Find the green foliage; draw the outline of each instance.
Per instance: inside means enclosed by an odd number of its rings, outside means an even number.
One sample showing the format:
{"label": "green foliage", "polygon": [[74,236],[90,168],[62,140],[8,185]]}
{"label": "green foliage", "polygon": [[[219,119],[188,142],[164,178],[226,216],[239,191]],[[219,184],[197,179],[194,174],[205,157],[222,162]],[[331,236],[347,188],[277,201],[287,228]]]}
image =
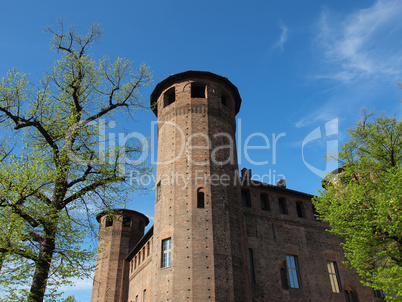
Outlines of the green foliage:
{"label": "green foliage", "polygon": [[364,116],[354,129],[350,130],[350,141],[342,146],[338,158],[342,166],[340,174],[327,176],[325,188],[314,201],[315,206],[320,214],[320,219],[329,222],[331,227],[331,232],[342,236],[345,240],[343,246],[349,265],[355,269],[363,280],[364,284],[391,294],[386,300],[393,300],[402,301],[402,168],[402,123],[396,119],[383,116],[379,117],[372,123],[367,120],[373,113],[368,114],[364,112]]}
{"label": "green foliage", "polygon": [[131,114],[134,110],[144,108],[138,88],[150,83],[151,77],[148,67],[143,64],[135,71],[129,60],[119,58],[114,62],[105,57],[97,63],[88,53],[88,49],[103,35],[100,25],[91,25],[86,36],[77,35],[74,28],[65,29],[60,22],[60,32],[55,32],[50,26],[47,30],[52,36],[51,47],[62,55],[46,73],[38,86],[29,83],[28,76],[13,69],[0,82],[0,122],[2,143],[0,149],[0,238],[0,288],[5,297],[3,301],[33,301],[54,300],[60,293],[56,291],[61,285],[70,284],[69,278],[85,278],[92,269],[91,264],[95,254],[93,249],[85,250],[82,243],[90,233],[96,234],[97,227],[92,224],[95,213],[115,207],[124,202],[127,193],[148,188],[129,186],[125,171],[130,168],[142,174],[150,173],[151,168],[144,163],[137,163],[134,168],[125,158],[137,158],[143,149],[142,142],[132,140],[121,146],[105,146],[104,122],[118,112]]}

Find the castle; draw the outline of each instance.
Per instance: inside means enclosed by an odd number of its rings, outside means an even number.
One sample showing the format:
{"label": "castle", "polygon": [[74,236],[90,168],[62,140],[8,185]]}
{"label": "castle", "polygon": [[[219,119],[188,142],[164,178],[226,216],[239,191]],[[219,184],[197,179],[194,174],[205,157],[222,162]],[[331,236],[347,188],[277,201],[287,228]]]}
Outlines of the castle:
{"label": "castle", "polygon": [[221,302],[240,301],[315,301],[382,301],[379,293],[361,285],[355,272],[345,267],[340,238],[325,231],[328,225],[315,219],[314,211],[311,201],[312,195],[288,189],[284,181],[279,182],[277,186],[265,184],[252,180],[251,170],[243,169],[239,176],[235,138],[235,117],[241,107],[241,98],[237,89],[227,78],[209,72],[188,71],[169,76],[157,85],[151,95],[151,107],[158,119],[158,158],[154,224],[145,235],[144,230],[149,221],[146,216],[138,212],[126,209],[121,210],[111,217],[104,211],[96,217],[100,224],[99,249],[91,302],[105,302],[216,301]]}

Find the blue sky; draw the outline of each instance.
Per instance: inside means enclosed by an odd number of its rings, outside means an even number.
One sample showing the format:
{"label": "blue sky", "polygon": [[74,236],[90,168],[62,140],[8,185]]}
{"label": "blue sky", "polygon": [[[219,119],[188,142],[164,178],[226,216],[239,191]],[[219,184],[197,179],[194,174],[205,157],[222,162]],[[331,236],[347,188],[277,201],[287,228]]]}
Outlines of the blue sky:
{"label": "blue sky", "polygon": [[[0,0],[0,76],[15,66],[20,71],[31,73],[31,82],[37,82],[43,72],[52,65],[57,55],[49,49],[49,35],[43,32],[44,26],[56,24],[59,18],[64,18],[67,24],[75,24],[79,32],[84,33],[91,22],[103,24],[104,37],[92,50],[96,59],[108,54],[111,58],[124,57],[138,64],[144,62],[150,66],[154,76],[154,84],[141,91],[147,103],[155,84],[172,74],[188,70],[210,71],[226,77],[238,88],[243,101],[238,118],[238,143],[244,146],[247,139],[249,146],[265,146],[269,138],[270,149],[248,150],[248,161],[243,148],[238,151],[242,160],[239,168],[252,168],[254,175],[266,176],[267,182],[274,183],[281,177],[286,177],[288,188],[314,194],[320,189],[321,173],[327,168],[324,158],[327,152],[349,139],[346,132],[359,118],[360,110],[363,106],[401,118],[402,91],[397,89],[396,82],[402,80],[402,21],[402,1],[341,0],[243,1],[121,1],[75,1],[10,1]],[[151,134],[151,122],[156,120],[152,112],[139,112],[133,120],[117,120],[130,131],[137,131],[147,136]],[[127,206],[153,217],[154,192],[147,195],[135,196]],[[65,292],[73,294],[81,301],[89,301],[92,283],[90,279]],[[273,146],[273,134],[277,139],[275,152]],[[269,164],[252,165],[258,161]]]}

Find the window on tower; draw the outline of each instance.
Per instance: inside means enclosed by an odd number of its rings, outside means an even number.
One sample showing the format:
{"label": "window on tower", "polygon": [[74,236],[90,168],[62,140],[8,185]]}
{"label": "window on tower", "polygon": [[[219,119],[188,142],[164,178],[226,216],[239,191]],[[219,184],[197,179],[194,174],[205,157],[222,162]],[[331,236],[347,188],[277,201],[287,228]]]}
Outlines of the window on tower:
{"label": "window on tower", "polygon": [[204,208],[205,206],[205,196],[204,192],[202,188],[201,188],[197,190],[197,208]]}
{"label": "window on tower", "polygon": [[173,103],[175,102],[175,87],[172,87],[164,93],[164,107],[168,106]]}
{"label": "window on tower", "polygon": [[131,217],[126,215],[124,215],[123,218],[123,227],[131,227]]}
{"label": "window on tower", "polygon": [[161,267],[163,268],[172,266],[171,265],[171,238],[167,238],[169,239],[162,240],[162,258]]}
{"label": "window on tower", "polygon": [[191,86],[191,98],[205,98],[205,95],[206,85],[202,83],[192,83]]}
{"label": "window on tower", "polygon": [[113,217],[110,216],[106,216],[105,223],[105,227],[109,227],[113,225]]}

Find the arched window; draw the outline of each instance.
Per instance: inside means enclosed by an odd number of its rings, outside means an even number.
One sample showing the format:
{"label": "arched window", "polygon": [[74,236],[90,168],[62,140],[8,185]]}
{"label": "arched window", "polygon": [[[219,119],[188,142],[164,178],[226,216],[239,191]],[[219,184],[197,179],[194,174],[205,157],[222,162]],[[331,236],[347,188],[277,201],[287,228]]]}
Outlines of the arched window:
{"label": "arched window", "polygon": [[204,208],[205,206],[205,194],[203,188],[199,188],[197,191],[197,208]]}

